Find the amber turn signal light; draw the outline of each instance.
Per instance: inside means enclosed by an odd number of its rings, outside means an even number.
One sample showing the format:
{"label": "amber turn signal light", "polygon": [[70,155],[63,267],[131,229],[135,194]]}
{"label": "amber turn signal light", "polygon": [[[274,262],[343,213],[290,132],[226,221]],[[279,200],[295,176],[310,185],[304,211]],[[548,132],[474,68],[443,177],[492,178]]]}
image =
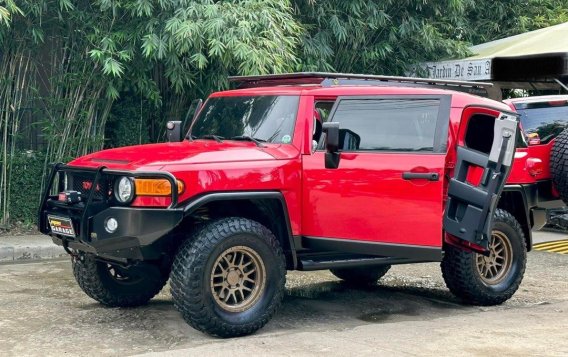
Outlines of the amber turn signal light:
{"label": "amber turn signal light", "polygon": [[[137,178],[134,180],[135,184],[135,189],[136,195],[141,196],[167,196],[171,195],[171,186],[170,182],[166,179],[145,179]],[[181,194],[184,190],[184,185],[182,181],[178,180],[177,181],[178,194]]]}

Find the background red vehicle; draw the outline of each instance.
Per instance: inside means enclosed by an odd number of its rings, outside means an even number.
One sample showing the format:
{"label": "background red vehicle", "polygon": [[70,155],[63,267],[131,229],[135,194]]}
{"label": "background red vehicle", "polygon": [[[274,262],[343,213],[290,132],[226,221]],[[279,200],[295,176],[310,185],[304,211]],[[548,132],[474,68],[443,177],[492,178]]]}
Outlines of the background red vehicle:
{"label": "background red vehicle", "polygon": [[[251,333],[265,325],[276,310],[283,295],[286,270],[330,270],[346,282],[362,284],[374,283],[395,263],[440,262],[448,288],[467,303],[489,305],[504,302],[518,289],[525,269],[527,251],[531,248],[531,228],[539,222],[530,187],[505,185],[513,160],[518,116],[505,104],[465,93],[483,91],[483,85],[465,82],[321,73],[232,78],[240,89],[212,94],[199,111],[184,141],[181,136],[182,123],[169,123],[171,142],[101,151],[55,167],[40,209],[39,228],[72,254],[75,277],[83,290],[97,301],[110,306],[133,306],[147,303],[171,277],[172,299],[186,321],[197,329],[219,336],[237,336]],[[74,232],[61,235],[52,228],[59,225],[73,226]]]}
{"label": "background red vehicle", "polygon": [[[520,125],[522,138],[517,145],[517,150],[511,174],[508,180],[508,185],[519,185],[529,188],[538,199],[539,214],[542,214],[543,209],[557,209],[562,208],[568,200],[568,168],[567,164],[568,152],[568,104],[568,95],[548,95],[510,99],[503,101],[520,115]],[[559,212],[565,211],[560,209]]]}

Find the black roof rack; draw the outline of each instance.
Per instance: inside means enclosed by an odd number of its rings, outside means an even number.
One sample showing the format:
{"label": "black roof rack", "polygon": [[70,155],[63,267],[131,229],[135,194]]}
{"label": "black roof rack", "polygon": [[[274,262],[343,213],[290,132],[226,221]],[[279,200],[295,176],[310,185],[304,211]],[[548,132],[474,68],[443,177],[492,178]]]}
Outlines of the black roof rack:
{"label": "black roof rack", "polygon": [[229,81],[235,84],[237,88],[244,88],[295,85],[318,85],[325,87],[344,85],[389,86],[430,87],[436,87],[465,92],[484,96],[488,96],[487,89],[493,87],[492,83],[449,80],[441,80],[425,78],[373,75],[354,74],[319,72],[300,72],[298,73],[292,73],[249,76],[235,76],[229,77]]}

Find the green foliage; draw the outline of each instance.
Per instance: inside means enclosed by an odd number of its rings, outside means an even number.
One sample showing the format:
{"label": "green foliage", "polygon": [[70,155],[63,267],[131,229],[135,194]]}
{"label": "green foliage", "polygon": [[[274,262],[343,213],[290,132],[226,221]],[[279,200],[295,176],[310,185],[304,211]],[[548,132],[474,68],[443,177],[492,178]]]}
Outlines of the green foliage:
{"label": "green foliage", "polygon": [[11,222],[30,223],[35,222],[37,213],[41,187],[42,187],[42,174],[45,163],[45,154],[38,152],[21,152],[13,154],[10,158],[11,165],[10,170],[10,203],[8,207]]}
{"label": "green foliage", "polygon": [[15,1],[11,0],[0,0],[0,26],[9,26],[12,18],[12,14],[23,14],[20,8],[17,6]]}
{"label": "green foliage", "polygon": [[481,0],[441,0],[437,1],[391,0],[376,1],[362,0],[294,0],[297,18],[305,30],[301,43],[301,70],[327,70],[347,72],[403,75],[412,63],[449,58],[458,58],[468,55],[467,47],[470,43],[477,44],[568,21],[568,0],[519,0],[503,1]]}
{"label": "green foliage", "polygon": [[469,6],[466,12],[466,17],[468,26],[464,28],[464,39],[474,44],[478,44],[558,24],[568,22],[568,0],[515,0],[503,1],[477,0]]}
{"label": "green foliage", "polygon": [[145,104],[143,100],[131,95],[129,96],[124,96],[117,101],[116,105],[114,105],[109,116],[105,130],[105,138],[107,141],[106,146],[110,148],[149,143],[150,141],[151,129],[150,122],[152,118],[147,115],[152,112],[152,108]]}
{"label": "green foliage", "polygon": [[330,70],[342,72],[385,74],[403,74],[412,64],[423,61],[463,55],[467,53],[466,45],[457,37],[445,35],[448,29],[459,27],[469,0],[414,1],[408,0],[396,0],[374,1],[362,0],[340,1],[315,1],[295,0],[299,18],[306,30],[302,42],[302,53],[303,61],[300,70]]}
{"label": "green foliage", "polygon": [[[113,78],[113,85],[121,91],[133,90],[159,105],[167,95],[191,94],[203,96],[216,89],[227,87],[227,76],[231,74],[250,74],[277,73],[292,70],[299,62],[295,53],[301,28],[294,19],[289,1],[275,0],[243,0],[238,2],[205,0],[198,1],[176,0],[147,1],[135,0],[112,1],[100,0],[95,2],[99,7],[101,17],[98,21],[89,52],[91,59],[101,67],[103,74]],[[165,79],[169,93],[164,93],[162,83]]]}

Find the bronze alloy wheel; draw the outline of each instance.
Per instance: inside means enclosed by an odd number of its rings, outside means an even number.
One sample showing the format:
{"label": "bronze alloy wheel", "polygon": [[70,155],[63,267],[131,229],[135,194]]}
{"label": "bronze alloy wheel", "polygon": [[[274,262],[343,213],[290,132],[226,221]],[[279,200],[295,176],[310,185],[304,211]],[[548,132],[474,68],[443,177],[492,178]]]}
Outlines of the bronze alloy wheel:
{"label": "bronze alloy wheel", "polygon": [[246,246],[236,246],[228,249],[221,253],[215,262],[211,274],[211,290],[214,298],[218,305],[223,309],[230,312],[239,312],[246,311],[255,304],[262,295],[265,289],[266,283],[266,272],[264,264],[257,252]]}
{"label": "bronze alloy wheel", "polygon": [[248,335],[262,328],[272,317],[280,305],[285,291],[286,273],[286,261],[278,240],[270,230],[256,221],[240,217],[227,217],[209,221],[183,243],[175,257],[170,275],[171,292],[175,307],[180,311],[185,321],[198,330],[218,337],[234,337]]}
{"label": "bronze alloy wheel", "polygon": [[492,230],[487,257],[450,245],[446,246],[444,257],[441,266],[444,280],[450,291],[464,302],[470,304],[484,306],[498,305],[508,300],[518,290],[525,271],[527,256],[527,243],[521,226],[512,214],[503,209],[497,208],[493,215]]}
{"label": "bronze alloy wheel", "polygon": [[503,281],[511,269],[513,258],[512,246],[507,236],[501,231],[494,230],[492,233],[492,238],[489,246],[490,254],[488,257],[477,253],[476,262],[477,270],[483,282],[488,285],[496,285]]}

